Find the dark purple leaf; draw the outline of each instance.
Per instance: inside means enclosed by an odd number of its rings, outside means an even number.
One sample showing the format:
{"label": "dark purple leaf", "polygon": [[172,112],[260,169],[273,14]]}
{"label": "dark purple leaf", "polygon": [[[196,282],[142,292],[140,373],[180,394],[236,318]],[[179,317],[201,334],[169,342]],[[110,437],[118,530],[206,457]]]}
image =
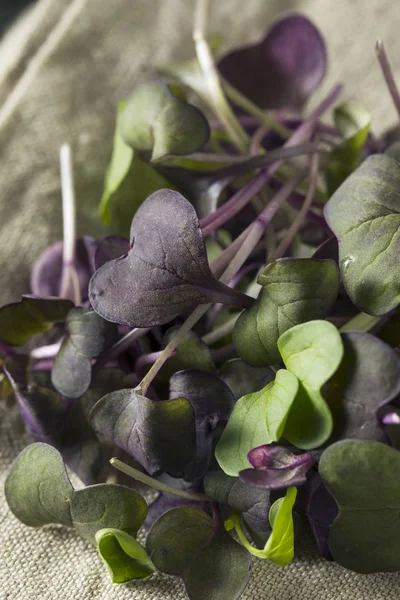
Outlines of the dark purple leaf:
{"label": "dark purple leaf", "polygon": [[230,53],[219,62],[218,67],[225,79],[242,93],[263,109],[275,109],[286,108],[301,109],[325,76],[327,60],[325,44],[320,33],[307,17],[300,14],[293,14],[282,18],[274,24],[263,39],[257,44],[241,48]]}
{"label": "dark purple leaf", "polygon": [[196,455],[194,459],[185,469],[185,479],[191,481],[202,477],[209,467],[212,455],[213,432],[220,420],[227,421],[233,409],[235,401],[233,394],[225,383],[219,377],[214,374],[192,369],[176,372],[170,379],[170,398],[184,398],[189,401],[194,411],[196,432]]}
{"label": "dark purple leaf", "polygon": [[329,547],[329,533],[330,527],[338,515],[338,507],[333,497],[328,491],[317,473],[307,483],[303,489],[305,508],[305,513],[320,554],[327,560],[333,560]]}
{"label": "dark purple leaf", "polygon": [[270,489],[279,489],[294,486],[299,486],[305,483],[307,479],[307,473],[315,462],[313,456],[308,452],[298,455],[294,454],[287,448],[274,444],[267,444],[253,449],[248,454],[248,459],[254,469],[247,469],[240,471],[239,476],[241,481],[250,485]]}
{"label": "dark purple leaf", "polygon": [[[31,289],[33,294],[37,296],[59,296],[61,285],[63,269],[63,241],[58,241],[46,249],[37,260],[34,265],[31,275]],[[79,280],[81,296],[83,301],[87,300],[88,296],[88,287],[90,279],[94,272],[94,258],[97,246],[97,241],[89,236],[84,236],[76,241],[76,250],[75,267]],[[67,291],[66,297],[73,300],[75,296],[72,288]]]}
{"label": "dark purple leaf", "polygon": [[58,449],[69,466],[80,478],[87,485],[97,482],[101,468],[101,451],[99,441],[87,421],[81,400],[74,403],[60,396],[52,390],[27,382],[27,370],[28,362],[26,357],[18,356],[8,362],[4,369],[6,375],[13,390],[19,411],[27,429],[35,441],[46,443]]}
{"label": "dark purple leaf", "polygon": [[154,401],[138,394],[132,388],[109,393],[96,403],[91,412],[90,421],[95,431],[104,436],[107,441],[116,445],[130,454],[152,475],[158,474],[164,471],[175,477],[181,477],[186,467],[194,458],[196,440],[194,412],[188,400],[181,398],[162,401]]}
{"label": "dark purple leaf", "polygon": [[106,263],[92,277],[89,288],[89,295],[92,306],[102,317],[110,321],[134,327],[149,327],[167,323],[184,311],[191,309],[197,305],[216,302],[242,306],[253,304],[251,299],[221,283],[213,277],[208,264],[204,243],[195,211],[192,205],[177,192],[165,189],[155,192],[139,208],[132,222],[130,243],[132,247],[127,256]]}
{"label": "dark purple leaf", "polygon": [[244,396],[258,391],[263,388],[275,378],[275,373],[268,367],[252,367],[239,358],[235,358],[224,363],[219,370],[219,375],[223,381],[227,384],[237,400]]}
{"label": "dark purple leaf", "polygon": [[400,358],[388,344],[368,333],[355,331],[342,334],[344,349],[344,355],[340,367],[323,389],[323,394],[329,405],[333,415],[335,426],[333,434],[334,439],[354,438],[367,440],[386,441],[385,433],[380,424],[378,418],[381,407],[391,402],[400,392]]}
{"label": "dark purple leaf", "polygon": [[130,248],[129,241],[127,238],[115,235],[111,235],[101,240],[98,244],[94,258],[94,262],[95,270],[97,270],[105,264],[122,256],[127,254]]}

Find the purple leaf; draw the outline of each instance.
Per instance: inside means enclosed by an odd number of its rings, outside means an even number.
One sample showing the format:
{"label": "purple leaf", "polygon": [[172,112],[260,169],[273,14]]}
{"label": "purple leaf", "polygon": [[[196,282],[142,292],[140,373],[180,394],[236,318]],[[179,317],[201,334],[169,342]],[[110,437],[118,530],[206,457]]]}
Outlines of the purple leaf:
{"label": "purple leaf", "polygon": [[333,560],[329,547],[329,533],[330,527],[338,515],[338,507],[333,497],[328,491],[317,473],[307,483],[304,489],[305,513],[320,554],[327,560]]}
{"label": "purple leaf", "polygon": [[326,74],[327,59],[325,44],[320,33],[307,17],[299,14],[291,14],[274,23],[264,38],[257,44],[241,48],[230,53],[221,60],[218,66],[223,77],[243,94],[263,109],[279,109],[284,108],[301,109],[310,96],[318,86]]}
{"label": "purple leaf", "polygon": [[189,481],[195,480],[203,476],[208,469],[211,461],[212,454],[213,432],[220,420],[227,421],[233,409],[235,398],[226,384],[217,376],[211,373],[191,369],[187,369],[175,373],[170,380],[170,398],[184,398],[189,401],[194,411],[196,432],[196,455],[194,459],[185,469],[185,479]]}
{"label": "purple leaf", "polygon": [[107,320],[132,327],[150,327],[167,323],[172,320],[184,311],[189,310],[200,304],[215,302],[242,306],[252,304],[252,299],[226,286],[213,277],[209,267],[203,239],[194,207],[176,191],[164,189],[153,193],[139,208],[132,222],[131,231],[131,249],[126,256],[106,263],[92,277],[89,287],[89,297],[94,310]]}
{"label": "purple leaf", "polygon": [[278,489],[301,485],[307,481],[307,473],[315,462],[313,456],[308,452],[298,455],[293,454],[289,449],[275,444],[267,444],[253,449],[248,454],[248,459],[254,469],[247,469],[240,471],[239,476],[242,482],[255,486],[270,489]]}
{"label": "purple leaf", "polygon": [[[60,240],[46,249],[41,255],[35,263],[31,275],[31,290],[34,295],[43,297],[50,296],[59,297],[62,278],[63,268],[63,242]],[[96,240],[88,236],[84,236],[76,241],[76,252],[75,267],[79,280],[81,295],[84,302],[88,297],[88,287],[90,279],[94,272],[94,258],[97,246]],[[74,300],[74,294],[71,288],[66,294],[69,299]]]}
{"label": "purple leaf", "polygon": [[94,257],[94,262],[95,270],[97,270],[109,261],[114,260],[128,253],[130,248],[129,241],[127,238],[115,235],[111,235],[101,240],[98,244]]}

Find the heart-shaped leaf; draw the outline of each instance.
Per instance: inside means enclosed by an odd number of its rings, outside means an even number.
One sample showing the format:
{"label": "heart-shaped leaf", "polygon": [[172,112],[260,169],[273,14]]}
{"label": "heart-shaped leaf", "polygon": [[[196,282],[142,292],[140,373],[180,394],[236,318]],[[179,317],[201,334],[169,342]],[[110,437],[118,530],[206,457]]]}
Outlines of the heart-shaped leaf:
{"label": "heart-shaped leaf", "polygon": [[23,295],[21,301],[3,306],[0,310],[0,341],[11,346],[21,345],[30,340],[34,335],[48,330],[56,323],[64,322],[69,312],[73,307],[73,303],[69,300],[58,298],[38,298],[31,296]]}
{"label": "heart-shaped leaf", "polygon": [[67,319],[67,327],[70,335],[64,340],[55,360],[52,371],[52,382],[55,388],[64,396],[71,398],[77,398],[83,395],[87,390],[91,381],[92,366],[91,361],[116,340],[117,330],[115,324],[104,320],[95,311],[76,306],[69,313]]}
{"label": "heart-shaped leaf", "polygon": [[[31,290],[34,295],[40,297],[59,296],[61,288],[63,271],[63,242],[59,241],[47,248],[36,261],[31,273]],[[89,281],[94,272],[94,257],[97,246],[97,241],[89,236],[84,236],[76,240],[74,265],[78,278],[81,297],[84,302],[88,297],[88,289]],[[75,297],[74,291],[70,285],[63,296],[73,301]]]}
{"label": "heart-shaped leaf", "polygon": [[239,358],[229,360],[222,365],[219,371],[219,375],[231,390],[237,400],[243,396],[259,391],[263,388],[275,378],[275,374],[269,367],[253,367],[247,364]]}
{"label": "heart-shaped leaf", "polygon": [[264,268],[256,281],[263,286],[255,305],[242,313],[235,325],[233,336],[235,346],[242,359],[254,366],[262,366],[281,362],[277,343],[279,336],[292,327],[305,321],[322,318],[328,314],[338,294],[339,288],[339,273],[336,263],[330,260],[302,259],[285,258],[278,260]]}
{"label": "heart-shaped leaf", "polygon": [[241,513],[243,520],[253,539],[258,545],[263,547],[271,532],[271,528],[268,516],[270,505],[270,494],[269,490],[263,490],[248,486],[237,478],[228,476],[221,471],[209,471],[204,478],[204,488],[208,497],[219,504],[225,504],[236,511]]}
{"label": "heart-shaped leaf", "polygon": [[134,327],[149,327],[169,322],[182,312],[191,309],[196,305],[217,302],[243,306],[253,304],[251,299],[221,283],[213,277],[208,264],[204,243],[195,211],[191,204],[177,192],[169,190],[161,190],[151,195],[138,210],[132,222],[131,233],[131,242],[132,248],[126,257],[108,262],[95,273],[90,282],[89,295],[92,306],[102,317],[110,321]]}
{"label": "heart-shaped leaf", "polygon": [[339,506],[339,515],[330,528],[329,546],[335,561],[346,568],[361,573],[372,573],[382,571],[398,571],[400,567],[400,490],[398,483],[400,476],[400,453],[396,450],[378,442],[355,440],[344,440],[331,445],[322,455],[319,465],[319,471],[323,481]]}
{"label": "heart-shaped leaf", "polygon": [[323,384],[335,373],[341,362],[343,355],[343,344],[339,333],[335,326],[326,321],[311,321],[291,328],[278,339],[278,347],[287,369],[296,376],[300,383],[299,389],[285,426],[284,435],[293,445],[303,449],[311,449],[321,445],[331,436],[333,425],[332,415],[329,408],[321,394],[320,390]]}
{"label": "heart-shaped leaf", "polygon": [[232,476],[237,476],[241,470],[249,468],[248,454],[253,448],[279,440],[282,435],[288,415],[297,394],[299,384],[297,378],[290,372],[283,370],[279,370],[276,375],[276,379],[258,392],[246,395],[237,401],[231,416],[216,447],[215,456],[220,466],[225,473]]}
{"label": "heart-shaped leaf", "polygon": [[65,469],[62,459],[58,451],[45,443],[34,443],[25,448],[18,456],[13,465],[5,483],[5,495],[9,508],[18,519],[26,525],[37,527],[52,523],[58,523],[72,527],[70,506],[73,490]]}
{"label": "heart-shaped leaf", "polygon": [[339,240],[339,254],[341,274],[346,290],[354,304],[361,310],[371,315],[383,315],[396,307],[400,302],[400,293],[397,281],[398,265],[398,255],[400,247],[398,232],[400,224],[400,167],[398,162],[386,155],[377,154],[367,158],[361,165],[335,192],[324,209],[325,217],[329,226]]}
{"label": "heart-shaped leaf", "polygon": [[110,442],[115,444],[130,454],[151,474],[155,474],[165,471],[176,477],[182,476],[187,465],[193,460],[196,449],[196,436],[194,411],[189,401],[183,398],[179,398],[162,401],[153,401],[136,393],[132,388],[111,393],[99,400],[91,411],[91,423],[96,432],[100,433]]}
{"label": "heart-shaped leaf", "polygon": [[334,435],[337,439],[352,438],[380,441],[386,441],[385,433],[379,423],[377,413],[382,406],[390,402],[400,394],[400,358],[391,347],[369,333],[355,331],[343,334],[344,355],[340,367],[324,387],[323,392],[334,416]]}
{"label": "heart-shaped leaf", "polygon": [[276,109],[287,108],[300,109],[325,77],[327,60],[325,45],[320,33],[307,17],[300,14],[291,14],[275,22],[264,38],[257,44],[241,48],[230,53],[219,62],[218,67],[223,76],[240,92],[262,108],[267,109]]}
{"label": "heart-shaped leaf", "polygon": [[98,484],[78,490],[75,490],[70,500],[73,525],[80,535],[86,539],[92,544],[96,544],[96,533],[100,530],[106,528],[113,528],[124,531],[135,537],[147,514],[147,505],[143,497],[137,492],[129,488],[120,485]]}
{"label": "heart-shaped leaf", "polygon": [[255,448],[249,452],[248,459],[253,468],[240,471],[239,476],[241,481],[250,485],[270,489],[278,489],[301,485],[306,482],[306,474],[313,465],[315,461],[313,457],[310,453],[299,454],[294,454],[288,448],[274,444],[270,444]]}
{"label": "heart-shaped leaf", "polygon": [[156,567],[162,572],[179,576],[183,579],[190,600],[237,600],[241,595],[248,582],[251,572],[251,559],[248,552],[223,531],[216,531],[214,521],[204,512],[196,508],[189,507],[169,510],[154,524],[148,535],[146,548]]}
{"label": "heart-shaped leaf", "polygon": [[185,479],[189,481],[202,477],[209,467],[212,456],[212,445],[213,439],[212,435],[219,421],[227,421],[233,409],[235,401],[233,394],[225,383],[216,375],[192,369],[188,369],[174,373],[170,380],[170,398],[183,398],[188,399],[194,411],[196,432],[196,458],[185,468]]}
{"label": "heart-shaped leaf", "polygon": [[139,151],[151,153],[152,160],[159,159],[167,155],[183,155],[190,154],[201,148],[208,140],[210,132],[208,123],[200,110],[177,97],[166,84],[160,81],[152,81],[138,85],[131,97],[127,101],[122,113],[120,123],[120,133],[126,144]]}
{"label": "heart-shaped leaf", "polygon": [[96,534],[96,539],[98,551],[101,557],[105,563],[111,575],[113,583],[124,583],[136,579],[142,579],[151,575],[155,570],[154,566],[145,549],[137,540],[125,532],[111,528],[100,529]]}

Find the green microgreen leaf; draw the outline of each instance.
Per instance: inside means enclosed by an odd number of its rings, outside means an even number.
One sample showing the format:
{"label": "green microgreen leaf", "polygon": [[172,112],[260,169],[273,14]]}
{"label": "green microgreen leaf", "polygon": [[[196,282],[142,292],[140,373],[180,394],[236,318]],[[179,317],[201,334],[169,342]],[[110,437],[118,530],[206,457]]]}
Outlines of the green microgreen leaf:
{"label": "green microgreen leaf", "polygon": [[120,133],[125,142],[137,151],[150,153],[152,161],[160,159],[168,155],[183,155],[190,154],[201,148],[208,140],[210,131],[208,123],[200,110],[177,97],[163,81],[152,81],[138,85],[132,95],[127,101],[121,115],[120,126]]}
{"label": "green microgreen leaf", "polygon": [[142,579],[151,575],[156,570],[144,547],[134,538],[125,532],[111,528],[100,529],[96,534],[96,539],[98,551],[101,557],[105,563],[110,573],[113,583],[124,583],[136,579]]}
{"label": "green microgreen leaf", "polygon": [[348,569],[361,573],[372,573],[382,571],[398,571],[400,567],[400,489],[398,483],[400,476],[400,452],[379,442],[355,440],[344,440],[331,445],[322,455],[319,465],[319,471],[324,483],[337,502],[339,509],[339,515],[331,526],[330,530],[329,547],[336,562]]}
{"label": "green microgreen leaf", "polygon": [[57,450],[44,443],[34,443],[25,448],[18,456],[13,465],[5,483],[5,496],[10,509],[17,518],[26,525],[37,527],[52,523],[58,523],[72,527],[72,520],[70,510],[70,504],[73,492],[62,458]]}
{"label": "green microgreen leaf", "polygon": [[237,600],[246,586],[251,572],[251,558],[248,552],[224,531],[216,529],[214,521],[204,511],[191,507],[171,509],[158,519],[149,532],[146,544],[146,548],[156,567],[162,572],[179,576],[183,579],[190,600]]}
{"label": "green microgreen leaf", "polygon": [[73,307],[73,303],[69,300],[58,298],[38,298],[31,296],[23,295],[21,301],[3,306],[0,310],[0,341],[11,346],[21,345],[30,340],[34,335],[48,330],[56,323],[64,322],[69,312]]}
{"label": "green microgreen leaf", "polygon": [[371,116],[367,110],[359,103],[354,101],[348,101],[336,108],[334,112],[334,117],[335,123],[338,128],[343,134],[345,138],[340,144],[333,149],[329,156],[325,172],[325,177],[329,194],[331,195],[342,183],[359,165],[361,161],[363,149],[369,133],[371,121]]}
{"label": "green microgreen leaf", "polygon": [[284,437],[299,448],[308,449],[317,447],[324,443],[332,433],[333,423],[331,412],[320,392],[321,387],[335,372],[340,364],[343,354],[343,344],[339,333],[335,326],[326,321],[311,321],[291,328],[278,339],[278,346],[287,369],[296,376],[300,383],[298,391],[285,426]]}
{"label": "green microgreen leaf", "polygon": [[[212,358],[210,349],[195,332],[189,331],[182,340],[177,348],[175,354],[165,363],[158,375],[164,379],[168,379],[177,371],[185,369],[196,369],[201,371],[215,373],[216,369]],[[163,342],[164,347],[172,340],[179,330],[179,326],[168,329],[164,337]]]}
{"label": "green microgreen leaf", "polygon": [[294,554],[294,528],[292,511],[296,499],[297,493],[296,488],[292,487],[287,490],[285,497],[278,499],[271,507],[269,515],[272,531],[271,535],[266,544],[264,550],[267,558],[273,562],[278,566],[284,566],[288,564],[293,560]]}
{"label": "green microgreen leaf", "polygon": [[277,342],[280,335],[295,325],[309,320],[322,318],[327,314],[336,299],[339,289],[339,274],[336,262],[329,260],[303,259],[286,258],[278,260],[264,268],[256,281],[263,286],[255,305],[244,311],[236,323],[233,336],[235,346],[241,358],[253,366],[261,366],[279,363],[280,357]]}
{"label": "green microgreen leaf", "polygon": [[398,284],[398,257],[400,246],[399,230],[400,220],[400,167],[398,162],[386,155],[377,154],[367,158],[361,165],[336,191],[327,204],[324,211],[327,222],[339,241],[339,260],[343,283],[353,303],[361,310],[372,315],[383,315],[396,307],[400,302],[400,288]]}
{"label": "green microgreen leaf", "polygon": [[251,467],[247,457],[249,451],[258,446],[278,441],[283,433],[288,415],[298,391],[299,383],[296,377],[288,371],[279,370],[274,381],[270,383],[260,391],[242,397],[236,404],[215,450],[215,456],[222,470],[228,475],[237,476],[241,470]]}

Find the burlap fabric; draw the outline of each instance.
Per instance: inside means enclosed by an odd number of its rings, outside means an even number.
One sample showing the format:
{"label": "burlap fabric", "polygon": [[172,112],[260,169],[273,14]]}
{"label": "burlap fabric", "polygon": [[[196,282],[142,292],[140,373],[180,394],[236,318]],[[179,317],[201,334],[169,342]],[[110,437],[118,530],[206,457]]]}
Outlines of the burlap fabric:
{"label": "burlap fabric", "polygon": [[[33,260],[44,247],[61,236],[61,218],[58,166],[58,148],[65,140],[73,145],[81,232],[103,233],[96,214],[105,168],[110,154],[116,104],[129,93],[140,71],[150,65],[191,55],[192,0],[39,0],[38,4],[15,26],[0,46],[0,304],[15,299],[28,290],[28,273]],[[377,132],[396,120],[396,116],[374,57],[374,41],[378,36],[384,38],[400,78],[400,41],[396,16],[397,4],[392,0],[246,0],[215,1],[209,31],[223,33],[226,48],[261,34],[271,18],[283,10],[301,10],[313,18],[327,38],[330,58],[330,75],[319,95],[338,79],[346,84],[346,97],[357,96],[372,111]],[[37,531],[20,525],[8,510],[0,491],[0,600],[164,600],[186,598],[180,581],[158,574],[146,582],[124,586],[113,586],[95,551],[70,530],[54,527]],[[299,546],[297,559],[284,570],[256,559],[251,582],[243,598],[265,600],[394,600],[399,598],[400,583],[399,574],[357,575],[318,559],[306,538]],[[20,450],[30,441],[12,404],[0,401],[0,482],[1,490],[10,464]]]}

